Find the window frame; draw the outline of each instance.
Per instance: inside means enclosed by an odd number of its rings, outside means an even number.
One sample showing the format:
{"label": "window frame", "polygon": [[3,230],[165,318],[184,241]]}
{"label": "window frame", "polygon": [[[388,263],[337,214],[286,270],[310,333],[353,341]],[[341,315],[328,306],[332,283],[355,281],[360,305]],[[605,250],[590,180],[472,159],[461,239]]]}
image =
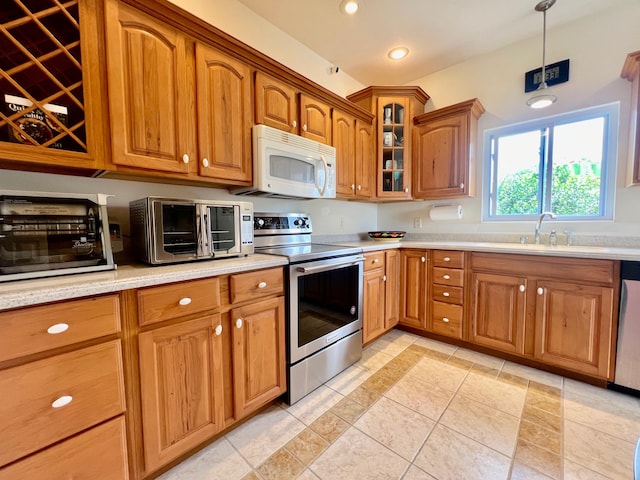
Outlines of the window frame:
{"label": "window frame", "polygon": [[[497,215],[492,213],[495,209],[495,202],[496,192],[491,191],[496,173],[492,149],[494,143],[493,139],[498,137],[523,133],[596,118],[603,117],[605,122],[603,144],[603,159],[601,167],[601,196],[600,215],[588,216],[558,215],[557,219],[564,221],[613,221],[616,181],[619,124],[620,102],[610,103],[578,110],[484,130],[483,135],[483,173],[482,222],[499,222],[528,221],[535,220],[540,214],[508,215]],[[546,177],[544,185],[539,183],[538,188],[542,206],[542,211],[545,211],[546,199],[551,196],[548,187],[551,183],[552,169],[546,169]],[[544,147],[547,151],[553,147],[553,136],[547,136]],[[542,177],[544,165],[540,160],[540,178]],[[553,168],[553,158],[550,164]]]}

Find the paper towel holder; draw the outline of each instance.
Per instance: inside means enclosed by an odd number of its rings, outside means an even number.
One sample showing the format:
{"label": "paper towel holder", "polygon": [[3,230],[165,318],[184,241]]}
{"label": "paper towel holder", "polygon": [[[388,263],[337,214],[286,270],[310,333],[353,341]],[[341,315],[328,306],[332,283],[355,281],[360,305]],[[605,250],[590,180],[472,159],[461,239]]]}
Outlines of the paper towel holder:
{"label": "paper towel holder", "polygon": [[453,201],[449,203],[446,203],[432,204],[431,208],[434,209],[442,207],[449,207],[454,205]]}

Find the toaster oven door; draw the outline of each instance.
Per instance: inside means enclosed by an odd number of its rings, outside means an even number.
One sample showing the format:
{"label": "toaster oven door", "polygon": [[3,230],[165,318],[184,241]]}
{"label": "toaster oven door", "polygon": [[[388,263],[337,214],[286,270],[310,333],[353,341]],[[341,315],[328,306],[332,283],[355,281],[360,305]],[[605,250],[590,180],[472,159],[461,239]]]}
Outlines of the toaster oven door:
{"label": "toaster oven door", "polygon": [[196,259],[201,248],[199,242],[199,222],[197,208],[195,202],[180,202],[156,200],[153,205],[154,219],[153,217],[154,227],[152,231],[152,237],[154,258],[152,263],[176,262]]}
{"label": "toaster oven door", "polygon": [[205,232],[205,252],[214,257],[218,256],[235,255],[239,253],[240,240],[239,221],[240,212],[238,205],[208,205],[203,207],[203,232]]}

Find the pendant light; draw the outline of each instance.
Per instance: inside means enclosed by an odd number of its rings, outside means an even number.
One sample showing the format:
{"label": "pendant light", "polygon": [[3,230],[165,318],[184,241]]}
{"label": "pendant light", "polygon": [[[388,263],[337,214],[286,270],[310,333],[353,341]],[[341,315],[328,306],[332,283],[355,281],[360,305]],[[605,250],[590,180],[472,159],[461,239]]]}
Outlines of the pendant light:
{"label": "pendant light", "polygon": [[535,6],[535,10],[543,13],[543,37],[541,82],[537,89],[533,93],[531,97],[527,101],[528,106],[535,109],[545,108],[555,102],[557,98],[548,86],[546,82],[545,60],[546,46],[546,16],[547,10],[555,4],[556,0],[542,0]]}

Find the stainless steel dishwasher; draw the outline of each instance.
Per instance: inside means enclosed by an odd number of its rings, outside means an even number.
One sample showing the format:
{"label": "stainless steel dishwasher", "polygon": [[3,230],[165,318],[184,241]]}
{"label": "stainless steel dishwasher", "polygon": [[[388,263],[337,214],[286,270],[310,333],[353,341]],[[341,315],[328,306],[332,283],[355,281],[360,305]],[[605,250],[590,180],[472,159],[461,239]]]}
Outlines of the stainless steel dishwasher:
{"label": "stainless steel dishwasher", "polygon": [[640,396],[640,269],[640,262],[622,261],[621,266],[620,313],[619,317],[618,336],[614,384],[612,388],[628,392]]}

